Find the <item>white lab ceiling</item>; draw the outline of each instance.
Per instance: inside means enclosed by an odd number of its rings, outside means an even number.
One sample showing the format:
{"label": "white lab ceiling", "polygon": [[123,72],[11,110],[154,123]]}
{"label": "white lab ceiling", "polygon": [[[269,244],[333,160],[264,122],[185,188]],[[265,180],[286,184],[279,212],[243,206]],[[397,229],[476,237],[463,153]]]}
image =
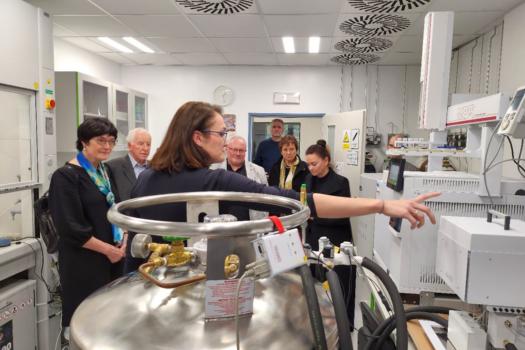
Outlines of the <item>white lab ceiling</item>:
{"label": "white lab ceiling", "polygon": [[[43,8],[53,16],[54,26],[54,35],[82,48],[124,65],[335,65],[334,59],[351,64],[375,63],[388,65],[407,64],[416,64],[420,62],[424,16],[429,11],[455,11],[454,47],[464,44],[502,21],[505,14],[525,0],[265,0],[25,0],[34,5]],[[125,44],[121,36],[133,36],[155,50],[155,54],[144,54],[131,47],[133,54],[120,53],[98,41],[96,36],[106,36]],[[282,36],[295,36],[296,54],[285,54],[281,40]],[[308,36],[321,36],[320,54],[308,54]]]}

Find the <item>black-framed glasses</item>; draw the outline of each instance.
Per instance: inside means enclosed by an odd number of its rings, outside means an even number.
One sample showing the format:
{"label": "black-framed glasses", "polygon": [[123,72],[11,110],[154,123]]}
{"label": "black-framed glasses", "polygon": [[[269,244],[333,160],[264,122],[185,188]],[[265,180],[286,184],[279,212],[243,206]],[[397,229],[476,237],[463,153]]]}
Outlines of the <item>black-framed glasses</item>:
{"label": "black-framed glasses", "polygon": [[228,131],[218,131],[206,129],[201,131],[204,133],[213,133],[219,135],[223,138],[226,139],[227,137]]}

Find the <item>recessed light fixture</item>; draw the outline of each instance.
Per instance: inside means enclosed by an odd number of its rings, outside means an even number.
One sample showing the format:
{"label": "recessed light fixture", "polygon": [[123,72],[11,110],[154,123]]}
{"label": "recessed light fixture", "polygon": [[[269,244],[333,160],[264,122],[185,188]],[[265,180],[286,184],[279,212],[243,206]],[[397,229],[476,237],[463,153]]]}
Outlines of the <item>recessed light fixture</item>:
{"label": "recessed light fixture", "polygon": [[284,48],[285,53],[295,53],[294,37],[282,37],[282,40]]}
{"label": "recessed light fixture", "polygon": [[154,53],[154,50],[144,44],[136,39],[132,37],[123,37],[123,41],[124,40],[135,47],[143,52],[148,53]]}
{"label": "recessed light fixture", "polygon": [[316,36],[312,36],[310,37],[309,38],[309,53],[319,53],[320,47],[320,37]]}
{"label": "recessed light fixture", "polygon": [[126,53],[133,53],[133,51],[127,47],[108,37],[98,37],[97,39],[102,42],[121,52]]}

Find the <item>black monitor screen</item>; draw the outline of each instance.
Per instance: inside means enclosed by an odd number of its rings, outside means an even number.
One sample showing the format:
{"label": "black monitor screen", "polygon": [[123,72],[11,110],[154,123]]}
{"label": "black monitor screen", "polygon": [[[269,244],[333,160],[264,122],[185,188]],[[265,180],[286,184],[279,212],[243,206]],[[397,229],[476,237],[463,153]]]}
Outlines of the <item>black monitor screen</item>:
{"label": "black monitor screen", "polygon": [[387,186],[392,189],[399,192],[403,191],[403,179],[404,173],[405,159],[391,159],[390,161],[388,177],[387,178]]}

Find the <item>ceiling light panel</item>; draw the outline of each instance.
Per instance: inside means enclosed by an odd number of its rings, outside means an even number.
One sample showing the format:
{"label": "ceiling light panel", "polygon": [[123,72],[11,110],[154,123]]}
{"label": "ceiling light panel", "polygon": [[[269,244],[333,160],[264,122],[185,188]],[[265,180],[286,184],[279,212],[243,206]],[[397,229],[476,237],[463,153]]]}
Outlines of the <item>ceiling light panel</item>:
{"label": "ceiling light panel", "polygon": [[97,39],[101,42],[117,51],[124,53],[133,53],[133,51],[127,47],[120,43],[108,37],[98,37]]}
{"label": "ceiling light panel", "polygon": [[294,38],[292,37],[282,37],[282,42],[285,53],[292,54],[290,53],[295,53],[295,47]]}
{"label": "ceiling light panel", "polygon": [[149,47],[136,39],[132,37],[123,37],[122,39],[128,43],[141,51],[145,53],[153,53],[156,52]]}
{"label": "ceiling light panel", "polygon": [[309,37],[309,41],[308,39],[309,45],[309,53],[319,53],[320,48],[320,44],[321,38],[317,36],[316,36]]}

